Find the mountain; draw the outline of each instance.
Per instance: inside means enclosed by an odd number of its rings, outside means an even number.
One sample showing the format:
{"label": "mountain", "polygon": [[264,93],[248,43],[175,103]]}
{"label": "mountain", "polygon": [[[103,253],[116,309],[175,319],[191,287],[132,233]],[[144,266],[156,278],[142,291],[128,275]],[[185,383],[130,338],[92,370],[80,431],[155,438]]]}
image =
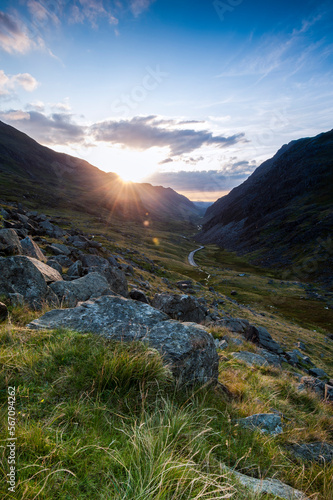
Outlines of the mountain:
{"label": "mountain", "polygon": [[299,279],[311,276],[320,278],[327,282],[332,274],[332,256],[333,250],[331,236],[333,225],[333,198],[332,194],[333,176],[333,130],[311,138],[306,138],[293,141],[281,148],[274,157],[264,162],[246,181],[218,200],[206,211],[202,232],[197,239],[202,243],[215,243],[222,247],[243,254],[248,254],[254,263],[271,267],[292,268],[292,275]]}
{"label": "mountain", "polygon": [[0,121],[0,197],[12,201],[25,199],[25,204],[28,200],[32,206],[58,207],[82,210],[91,213],[99,214],[101,210],[111,211],[115,215],[131,219],[143,219],[148,217],[157,220],[173,219],[182,220],[194,220],[198,217],[199,211],[191,201],[170,188],[154,187],[149,184],[131,183],[124,183],[116,174],[104,172],[81,159],[65,154],[59,153],[41,145],[23,133]]}

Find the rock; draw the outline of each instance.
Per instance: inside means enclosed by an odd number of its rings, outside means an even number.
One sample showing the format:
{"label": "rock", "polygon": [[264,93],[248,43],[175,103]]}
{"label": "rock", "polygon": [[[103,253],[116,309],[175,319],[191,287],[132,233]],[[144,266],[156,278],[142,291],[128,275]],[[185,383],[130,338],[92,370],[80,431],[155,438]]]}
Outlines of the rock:
{"label": "rock", "polygon": [[281,368],[281,360],[279,356],[268,351],[264,349],[260,349],[259,352],[261,356],[265,358],[268,364],[274,366],[278,368]]}
{"label": "rock", "polygon": [[39,223],[39,225],[40,229],[46,234],[51,237],[57,238],[61,238],[65,235],[64,231],[58,226],[53,224],[48,220],[45,220]]}
{"label": "rock", "polygon": [[249,325],[245,331],[244,335],[246,339],[267,350],[277,354],[282,354],[283,352],[282,348],[278,343],[274,341],[269,333],[265,328],[258,326]]}
{"label": "rock", "polygon": [[231,355],[236,359],[244,362],[249,366],[251,367],[255,365],[260,366],[268,366],[268,363],[265,358],[257,354],[245,351],[240,351],[242,352],[232,352]]}
{"label": "rock", "polygon": [[7,229],[0,229],[0,252],[6,255],[22,255],[22,247],[19,239],[17,234],[15,230],[6,228]]}
{"label": "rock", "polygon": [[51,290],[55,293],[59,300],[60,306],[75,307],[78,302],[84,302],[91,298],[98,297],[104,295],[112,295],[112,292],[106,279],[98,273],[90,273],[83,277],[72,281],[59,281],[55,282],[50,285]]}
{"label": "rock", "polygon": [[257,429],[264,433],[268,434],[273,435],[281,434],[283,431],[282,427],[282,423],[280,415],[273,413],[269,413],[265,414],[257,414],[244,418],[237,419],[237,423],[242,427],[247,428],[253,430]]}
{"label": "rock", "polygon": [[10,296],[10,294],[17,293],[22,295],[32,308],[39,309],[44,302],[52,298],[52,293],[50,296],[50,291],[47,284],[62,279],[61,275],[55,270],[36,259],[25,256],[15,256],[6,258],[0,258],[0,295]]}
{"label": "rock", "polygon": [[143,291],[136,289],[132,289],[129,293],[129,298],[133,299],[131,300],[136,300],[141,302],[143,303],[150,304],[146,295]]}
{"label": "rock", "polygon": [[134,274],[134,270],[132,265],[128,264],[123,264],[122,263],[121,268],[125,273],[127,275],[132,275]]}
{"label": "rock", "polygon": [[198,323],[204,322],[206,315],[206,308],[201,305],[196,298],[189,295],[168,294],[164,293],[160,294],[156,294],[153,299],[152,306],[167,314],[172,318],[181,321],[188,321]]}
{"label": "rock", "polygon": [[9,293],[8,296],[13,306],[23,306],[24,304],[24,298],[22,294],[18,293]]}
{"label": "rock", "polygon": [[39,260],[42,262],[46,263],[47,259],[42,252],[38,245],[28,236],[27,237],[22,240],[21,239],[22,253],[25,255]]}
{"label": "rock", "polygon": [[123,296],[127,298],[128,292],[128,286],[126,277],[123,271],[117,268],[111,266],[107,259],[99,256],[93,255],[81,255],[80,259],[82,263],[83,269],[86,274],[90,272],[97,272],[102,275],[106,278],[111,288],[114,292]]}
{"label": "rock", "polygon": [[177,378],[180,383],[193,382],[205,382],[212,379],[217,381],[218,373],[218,357],[214,343],[213,337],[202,328],[197,325],[180,323],[168,319],[167,315],[146,304],[116,296],[104,296],[81,304],[72,309],[56,309],[31,322],[27,327],[37,329],[52,329],[61,327],[76,331],[96,333],[111,339],[122,341],[129,341],[138,340],[147,342],[162,354],[166,363],[170,364],[173,375]]}
{"label": "rock", "polygon": [[237,291],[233,290],[230,292],[231,297],[232,296],[236,296],[238,294]]}
{"label": "rock", "polygon": [[56,270],[61,274],[62,272],[62,267],[56,260],[52,259],[51,259],[47,261],[47,265],[50,267],[51,267]]}
{"label": "rock", "polygon": [[297,353],[293,350],[294,351],[287,351],[286,354],[287,359],[289,364],[290,364],[293,366],[297,366],[299,363],[300,359]]}
{"label": "rock", "polygon": [[287,447],[292,453],[292,454],[301,459],[307,461],[315,461],[322,464],[333,462],[333,445],[328,443],[322,442],[317,442],[313,443],[307,443],[301,444],[297,443],[288,445]]}
{"label": "rock", "polygon": [[301,384],[296,388],[301,391],[307,388],[314,392],[322,399],[330,401],[333,401],[333,387],[317,378],[310,376],[305,376],[300,379]]}
{"label": "rock", "polygon": [[0,322],[2,322],[6,320],[8,316],[8,311],[7,307],[4,303],[0,302]]}
{"label": "rock", "polygon": [[219,347],[217,347],[221,350],[224,350],[228,348],[228,342],[225,340],[221,340],[219,343]]}
{"label": "rock", "polygon": [[62,267],[68,267],[68,268],[73,264],[72,260],[68,257],[62,254],[60,255],[55,255],[49,258],[48,261],[50,260],[58,262]]}
{"label": "rock", "polygon": [[235,318],[225,318],[221,320],[218,324],[226,328],[232,332],[239,333],[243,333],[249,326],[249,322],[246,320]]}
{"label": "rock", "polygon": [[57,249],[59,252],[59,254],[62,254],[68,256],[71,254],[71,250],[68,246],[63,244],[53,243],[52,246],[53,249]]}
{"label": "rock", "polygon": [[83,273],[83,271],[82,264],[80,260],[78,260],[68,268],[67,275],[70,277],[75,277],[77,278],[82,277]]}
{"label": "rock", "polygon": [[302,341],[299,341],[296,343],[296,347],[304,351],[307,351],[307,349],[305,345]]}
{"label": "rock", "polygon": [[98,242],[99,241],[90,240],[89,239],[88,244],[90,247],[98,249],[102,247],[102,243]]}
{"label": "rock", "polygon": [[256,495],[263,495],[265,494],[272,495],[278,498],[288,500],[309,500],[304,493],[299,490],[295,489],[284,483],[278,480],[274,479],[257,479],[243,474],[228,467],[223,464],[223,469],[233,474],[239,482],[250,490]]}
{"label": "rock", "polygon": [[229,341],[235,345],[241,346],[244,345],[244,341],[243,340],[236,337],[231,337],[230,336]]}
{"label": "rock", "polygon": [[314,377],[324,379],[327,381],[329,380],[329,376],[328,375],[324,370],[315,367],[310,369],[309,370],[309,374]]}

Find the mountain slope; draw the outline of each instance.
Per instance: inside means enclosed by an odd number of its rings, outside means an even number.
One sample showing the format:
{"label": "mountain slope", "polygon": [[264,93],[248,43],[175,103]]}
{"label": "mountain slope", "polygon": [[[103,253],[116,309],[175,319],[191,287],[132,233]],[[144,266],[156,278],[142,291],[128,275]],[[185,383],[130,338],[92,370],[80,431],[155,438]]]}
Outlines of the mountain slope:
{"label": "mountain slope", "polygon": [[14,200],[23,198],[39,205],[85,210],[91,213],[98,213],[102,210],[106,209],[117,215],[132,219],[141,219],[147,217],[147,212],[150,218],[157,219],[189,219],[198,217],[198,210],[191,201],[169,188],[155,187],[148,184],[130,183],[124,184],[116,174],[103,172],[85,161],[68,155],[56,152],[39,144],[31,138],[12,127],[0,122],[0,196],[5,199]]}
{"label": "mountain slope", "polygon": [[332,270],[332,248],[330,237],[333,225],[332,201],[333,169],[333,130],[315,137],[297,140],[283,146],[272,159],[266,161],[243,183],[234,189],[226,196],[216,201],[206,212],[202,232],[197,239],[203,243],[216,243],[220,246],[243,254],[250,252],[254,261],[263,265],[283,267],[293,267],[293,273],[296,277],[303,278],[310,274],[321,277],[328,276]]}

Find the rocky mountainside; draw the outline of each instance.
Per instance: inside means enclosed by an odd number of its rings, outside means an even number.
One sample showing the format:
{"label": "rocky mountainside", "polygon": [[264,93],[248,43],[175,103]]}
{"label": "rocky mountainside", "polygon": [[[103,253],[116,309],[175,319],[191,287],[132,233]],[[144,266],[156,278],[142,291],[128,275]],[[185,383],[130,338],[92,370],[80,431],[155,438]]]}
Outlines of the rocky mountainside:
{"label": "rocky mountainside", "polygon": [[306,138],[295,141],[283,146],[274,157],[266,161],[242,184],[220,199],[207,209],[202,233],[198,237],[198,241],[205,243],[215,243],[229,250],[233,250],[242,254],[251,252],[252,260],[262,265],[292,268],[294,277],[301,279],[310,275],[328,281],[332,271],[332,246],[330,236],[333,226],[332,195],[333,173],[333,130],[311,138]]}
{"label": "rocky mountainside", "polygon": [[88,213],[99,213],[105,209],[110,211],[114,214],[135,220],[145,218],[148,212],[150,218],[163,220],[168,219],[187,220],[198,217],[199,211],[191,201],[169,188],[155,187],[148,184],[130,183],[125,185],[116,174],[102,171],[83,160],[64,154],[56,152],[39,144],[31,138],[12,127],[0,121],[0,170],[1,198],[11,200],[24,199],[38,206],[84,209]]}

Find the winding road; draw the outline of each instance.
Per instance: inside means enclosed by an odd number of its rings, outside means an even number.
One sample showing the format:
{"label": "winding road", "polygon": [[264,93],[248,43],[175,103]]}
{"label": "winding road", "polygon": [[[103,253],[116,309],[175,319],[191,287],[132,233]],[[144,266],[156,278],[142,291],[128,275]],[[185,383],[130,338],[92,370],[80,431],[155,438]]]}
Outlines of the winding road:
{"label": "winding road", "polygon": [[204,246],[202,246],[197,249],[189,253],[188,258],[188,260],[189,264],[195,267],[198,267],[194,260],[194,254],[200,250],[204,248]]}

